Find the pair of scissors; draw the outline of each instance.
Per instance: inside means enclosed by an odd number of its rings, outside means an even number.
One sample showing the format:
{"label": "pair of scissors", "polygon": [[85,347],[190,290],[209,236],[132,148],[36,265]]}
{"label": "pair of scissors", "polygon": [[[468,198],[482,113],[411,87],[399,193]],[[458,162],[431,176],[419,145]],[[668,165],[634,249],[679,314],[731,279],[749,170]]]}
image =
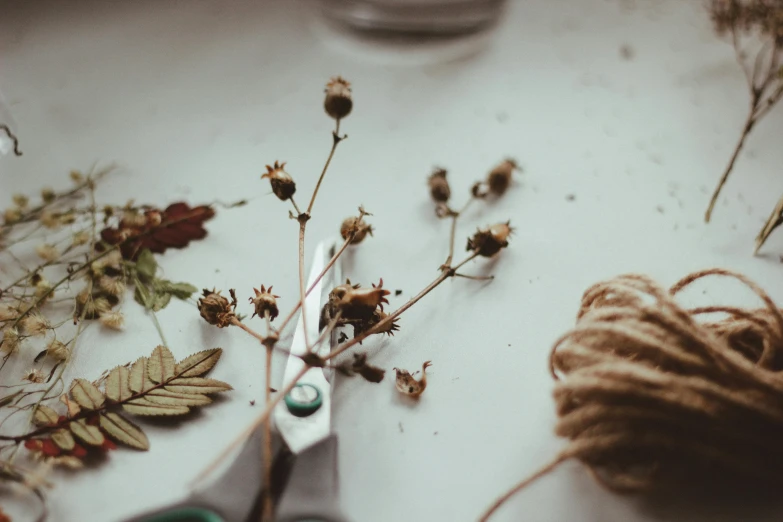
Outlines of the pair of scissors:
{"label": "pair of scissors", "polygon": [[[276,505],[275,520],[279,522],[347,522],[338,502],[337,436],[331,431],[331,394],[333,373],[325,368],[310,368],[273,411],[276,433],[273,438],[274,463],[271,490]],[[259,427],[248,439],[236,457],[215,480],[193,492],[189,497],[173,506],[132,519],[126,522],[240,522],[260,520],[261,507],[260,503],[263,478],[262,452],[263,428]],[[339,259],[306,298],[302,313],[307,315],[307,337],[302,315],[298,320],[284,374],[284,383],[288,383],[305,366],[300,357],[307,352],[306,340],[315,341],[319,335],[319,316],[331,290],[342,280]],[[325,240],[318,244],[308,280],[309,289],[342,242]],[[315,350],[321,356],[327,355],[336,343],[336,331]]]}

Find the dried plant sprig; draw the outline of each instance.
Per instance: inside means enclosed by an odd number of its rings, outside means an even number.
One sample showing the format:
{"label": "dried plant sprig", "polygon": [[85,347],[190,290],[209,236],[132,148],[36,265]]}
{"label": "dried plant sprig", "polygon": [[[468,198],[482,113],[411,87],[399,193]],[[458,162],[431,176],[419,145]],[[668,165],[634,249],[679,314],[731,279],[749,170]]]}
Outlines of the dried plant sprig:
{"label": "dried plant sprig", "polygon": [[[431,188],[438,215],[453,218],[448,259],[441,267],[438,277],[402,306],[388,314],[384,309],[390,291],[384,288],[382,280],[367,288],[348,282],[333,288],[320,317],[321,332],[317,339],[305,339],[307,353],[301,357],[305,367],[273,397],[268,392],[265,410],[248,429],[229,445],[226,449],[196,480],[209,473],[220,460],[259,426],[268,434],[270,412],[294,386],[309,368],[330,366],[334,359],[373,334],[392,334],[399,329],[398,318],[407,310],[447,279],[464,275],[457,271],[478,257],[493,255],[506,246],[511,230],[507,223],[493,226],[486,232],[495,243],[502,243],[492,255],[488,251],[488,247],[471,249],[467,257],[458,263],[453,264],[456,219],[478,195],[474,194],[459,213],[447,207],[451,188],[444,189],[445,173],[431,179],[429,184],[440,183],[438,191]],[[217,326],[233,325],[239,327],[259,341],[267,349],[266,380],[269,389],[271,350],[279,348],[280,335],[303,305],[306,297],[330,269],[349,245],[359,243],[374,231],[363,219],[370,214],[360,206],[358,217],[352,217],[341,222],[340,231],[344,242],[310,287],[306,288],[304,276],[304,260],[306,229],[317,194],[332,160],[337,146],[346,137],[339,134],[340,121],[354,108],[348,82],[338,78],[327,84],[325,104],[326,112],[335,119],[332,147],[304,212],[300,211],[291,194],[273,190],[278,198],[285,201],[290,200],[297,214],[289,215],[299,223],[299,297],[292,311],[286,315],[278,328],[271,327],[272,311],[265,306],[253,313],[266,321],[266,335],[259,333],[236,317],[233,304],[210,293],[215,309],[205,314],[206,305],[200,306],[204,319]],[[372,382],[383,380],[384,370],[368,364],[366,354],[354,354],[354,361],[333,366],[346,375],[357,374]],[[498,189],[497,176],[504,177],[508,189],[512,170],[516,170],[516,164],[508,163],[501,168],[494,168],[487,177],[488,181],[478,182],[488,192],[500,197],[505,190]],[[353,339],[341,335],[341,341],[329,355],[321,357],[314,349],[327,339],[334,330],[345,326],[353,326]],[[262,520],[272,520],[271,498],[267,487],[263,492],[265,511]],[[248,299],[255,307],[265,302],[268,291],[263,287]],[[271,448],[268,444],[264,447],[266,484],[270,484]],[[283,172],[284,164],[277,163],[263,176],[271,179]],[[307,322],[316,318],[308,318],[302,309],[302,319],[307,333]],[[264,440],[272,441],[268,435]]]}
{"label": "dried plant sprig", "polygon": [[[749,110],[742,128],[740,137],[712,195],[705,216],[705,221],[709,222],[716,203],[722,189],[731,173],[748,136],[757,123],[773,109],[783,95],[783,56],[780,51],[783,46],[783,4],[777,1],[763,0],[711,0],[709,9],[716,32],[721,35],[730,34],[737,59],[745,75],[750,95]],[[742,37],[760,41],[761,45],[755,53],[748,54],[743,45]],[[757,250],[760,245],[757,239]]]}

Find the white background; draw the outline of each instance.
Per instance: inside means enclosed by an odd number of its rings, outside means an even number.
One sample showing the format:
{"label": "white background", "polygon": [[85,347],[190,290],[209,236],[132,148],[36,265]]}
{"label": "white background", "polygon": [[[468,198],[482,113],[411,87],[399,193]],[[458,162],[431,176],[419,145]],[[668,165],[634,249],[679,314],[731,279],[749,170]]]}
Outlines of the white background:
{"label": "white background", "polygon": [[[250,206],[221,212],[208,225],[209,239],[160,257],[167,276],[206,287],[237,288],[245,314],[252,286],[273,284],[286,310],[296,297],[296,225],[259,177],[266,163],[284,159],[304,195],[313,185],[329,148],[332,121],[322,111],[323,84],[331,75],[342,74],[354,83],[355,109],[342,128],[351,137],[340,146],[308,227],[308,253],[361,203],[372,212],[377,234],[350,255],[347,274],[366,285],[382,276],[387,287],[405,291],[391,303],[398,306],[433,278],[446,253],[447,223],[435,220],[424,181],[434,164],[448,168],[456,201],[497,161],[510,154],[525,168],[518,184],[496,205],[471,210],[457,232],[459,249],[476,226],[510,218],[517,231],[509,248],[496,263],[476,262],[469,270],[498,276],[490,285],[461,280],[449,281],[403,317],[397,337],[365,343],[376,365],[413,369],[432,359],[428,389],[417,406],[399,400],[390,378],[378,386],[354,379],[337,387],[334,422],[341,439],[340,463],[344,509],[354,521],[474,520],[497,495],[552,458],[563,443],[552,434],[555,418],[546,360],[551,343],[572,325],[582,291],[593,282],[625,272],[643,272],[668,285],[692,270],[720,265],[742,271],[783,300],[779,254],[783,252],[783,233],[773,236],[759,257],[752,257],[753,238],[783,190],[780,112],[756,128],[708,227],[701,221],[710,193],[735,143],[749,100],[731,45],[714,37],[702,1],[535,0],[512,2],[506,18],[485,44],[469,53],[393,53],[335,36],[321,26],[314,4],[295,2],[60,2],[0,3],[0,84],[16,123],[24,158],[0,158],[0,205],[9,205],[11,193],[67,184],[68,170],[115,162],[121,168],[98,191],[103,201],[161,204],[182,198],[192,203],[252,198]],[[208,328],[191,305],[174,303],[160,315],[175,356],[220,345],[226,353],[213,376],[231,382],[237,390],[175,429],[145,424],[153,448],[146,454],[120,449],[104,465],[74,474],[58,474],[50,497],[55,520],[112,521],[185,496],[187,482],[259,413],[263,392],[263,353],[242,331]],[[771,520],[757,509],[744,517],[721,507],[696,507],[687,517],[677,502],[656,504],[617,497],[600,489],[581,466],[570,463],[515,498],[495,520],[568,521]],[[159,341],[150,320],[129,302],[127,334],[110,336],[91,329],[79,346],[71,374],[95,379],[102,370],[148,353]],[[740,303],[746,298],[716,281],[704,284],[710,298]],[[633,49],[632,60],[620,57],[623,44]]]}

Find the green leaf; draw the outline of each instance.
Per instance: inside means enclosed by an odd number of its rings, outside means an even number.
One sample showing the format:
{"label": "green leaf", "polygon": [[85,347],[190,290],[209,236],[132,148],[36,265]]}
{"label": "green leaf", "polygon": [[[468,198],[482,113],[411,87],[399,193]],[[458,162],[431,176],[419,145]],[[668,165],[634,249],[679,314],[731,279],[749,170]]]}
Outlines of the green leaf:
{"label": "green leaf", "polygon": [[173,294],[163,291],[156,291],[152,299],[151,309],[155,312],[159,311],[165,308],[169,303]]}
{"label": "green leaf", "polygon": [[126,400],[131,397],[132,392],[129,386],[130,370],[124,366],[119,366],[112,369],[106,379],[105,390],[106,396],[110,399],[116,402],[121,402]]}
{"label": "green leaf", "polygon": [[200,406],[208,404],[212,402],[210,398],[204,395],[184,393],[178,393],[163,389],[156,389],[149,392],[144,396],[147,400],[153,403],[168,406]]}
{"label": "green leaf", "polygon": [[149,442],[146,436],[140,428],[117,413],[110,412],[103,414],[100,418],[100,425],[102,429],[119,442],[123,443],[134,448],[145,450],[149,450]]}
{"label": "green leaf", "polygon": [[88,425],[84,419],[81,419],[77,421],[71,422],[69,426],[72,433],[78,438],[87,444],[97,446],[102,445],[105,439],[103,434],[97,426]]}
{"label": "green leaf", "polygon": [[176,393],[204,394],[208,394],[226,391],[234,389],[229,384],[218,380],[198,377],[190,378],[177,378],[168,382],[164,389]]}
{"label": "green leaf", "polygon": [[70,391],[73,398],[79,405],[87,409],[94,410],[99,408],[105,403],[105,397],[95,385],[85,379],[78,378],[74,380]]}
{"label": "green leaf", "polygon": [[141,357],[132,364],[129,376],[129,387],[133,393],[137,394],[156,386],[149,378],[147,367],[148,359],[145,357]]}
{"label": "green leaf", "polygon": [[151,299],[149,295],[149,292],[140,282],[136,284],[134,295],[134,300],[139,304],[143,306],[147,309],[151,308],[152,304]]}
{"label": "green leaf", "polygon": [[161,282],[163,290],[164,289],[178,299],[185,300],[189,298],[198,291],[197,287],[185,282],[174,283],[163,279]]}
{"label": "green leaf", "polygon": [[59,416],[54,410],[44,405],[38,405],[35,411],[33,418],[34,423],[39,426],[49,426],[57,424]]}
{"label": "green leaf", "polygon": [[158,345],[153,351],[147,362],[147,370],[150,379],[155,383],[162,383],[174,377],[176,364],[174,356],[168,348],[162,345]]}
{"label": "green leaf", "polygon": [[75,442],[73,437],[69,431],[65,429],[59,429],[52,433],[51,438],[56,445],[61,449],[65,451],[69,451],[73,449],[75,445]]}
{"label": "green leaf", "polygon": [[176,367],[176,373],[178,377],[197,377],[202,375],[209,371],[218,361],[222,354],[222,348],[216,348],[201,351],[187,357],[178,363]]}
{"label": "green leaf", "polygon": [[146,283],[151,283],[155,276],[158,266],[156,261],[152,253],[149,249],[143,249],[138,256],[136,263],[136,272],[141,280]]}
{"label": "green leaf", "polygon": [[127,402],[123,404],[123,408],[128,412],[136,415],[151,416],[166,416],[181,415],[189,412],[188,406],[171,406],[163,405],[151,402],[144,398],[139,398]]}

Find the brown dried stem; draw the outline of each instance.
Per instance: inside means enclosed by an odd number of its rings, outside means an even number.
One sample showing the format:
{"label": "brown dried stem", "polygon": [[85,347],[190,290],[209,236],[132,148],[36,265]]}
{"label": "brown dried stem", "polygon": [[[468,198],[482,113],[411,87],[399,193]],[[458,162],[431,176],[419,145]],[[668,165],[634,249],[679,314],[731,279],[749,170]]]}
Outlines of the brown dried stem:
{"label": "brown dried stem", "polygon": [[0,130],[4,131],[7,136],[12,140],[13,146],[13,150],[14,154],[18,157],[23,155],[19,148],[19,141],[17,137],[10,129],[6,124],[0,124]]}

